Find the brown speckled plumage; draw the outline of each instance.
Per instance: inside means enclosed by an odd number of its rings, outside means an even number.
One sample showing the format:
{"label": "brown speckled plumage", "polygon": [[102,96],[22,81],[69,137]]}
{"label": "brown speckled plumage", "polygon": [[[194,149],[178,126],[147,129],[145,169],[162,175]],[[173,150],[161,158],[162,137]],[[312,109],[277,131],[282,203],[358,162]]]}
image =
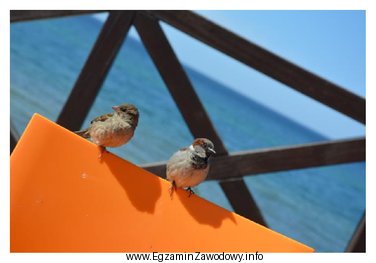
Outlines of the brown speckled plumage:
{"label": "brown speckled plumage", "polygon": [[113,107],[114,111],[115,112],[102,115],[92,120],[89,128],[81,131],[77,131],[76,133],[81,136],[85,138],[91,139],[94,143],[102,147],[118,147],[127,143],[133,136],[138,123],[139,113],[137,109],[134,105],[130,104],[121,104],[123,105]]}
{"label": "brown speckled plumage", "polygon": [[189,147],[181,149],[172,155],[167,164],[166,178],[172,183],[170,195],[173,193],[174,188],[187,188],[192,193],[191,187],[193,187],[199,184],[206,179],[210,166],[208,162],[209,159],[212,154],[215,153],[213,144],[210,140],[203,138],[197,138]]}

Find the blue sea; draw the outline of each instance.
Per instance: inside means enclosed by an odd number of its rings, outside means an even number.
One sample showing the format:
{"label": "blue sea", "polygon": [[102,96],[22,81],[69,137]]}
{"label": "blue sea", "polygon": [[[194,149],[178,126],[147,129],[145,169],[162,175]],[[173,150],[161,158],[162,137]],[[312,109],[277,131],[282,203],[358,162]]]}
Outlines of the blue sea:
{"label": "blue sea", "polygon": [[[365,162],[355,163],[297,170],[243,177],[261,210],[270,228],[310,246],[321,252],[343,252],[365,208]],[[100,30],[102,23],[89,15],[74,17],[18,23],[12,24],[10,28],[11,50],[11,90],[11,123],[21,135],[33,113],[37,112],[55,121],[66,100]],[[83,126],[87,126],[91,120],[98,115],[111,111],[111,106],[125,102],[135,103],[140,109],[140,121],[133,140],[125,146],[118,149],[109,149],[114,153],[136,164],[141,164],[167,160],[177,149],[190,144],[193,138],[159,74],[142,44],[137,39],[127,37]],[[191,68],[183,66],[213,122],[225,145],[230,152],[321,141],[328,140],[323,136],[306,128],[240,94]],[[197,187],[197,194],[227,209],[232,210],[231,206],[216,181],[208,181]]]}

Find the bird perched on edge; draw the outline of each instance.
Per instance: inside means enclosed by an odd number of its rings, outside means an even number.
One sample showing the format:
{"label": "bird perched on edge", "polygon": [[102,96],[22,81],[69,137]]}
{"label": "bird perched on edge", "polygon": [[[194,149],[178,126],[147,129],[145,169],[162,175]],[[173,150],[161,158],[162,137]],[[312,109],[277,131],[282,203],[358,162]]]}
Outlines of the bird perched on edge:
{"label": "bird perched on edge", "polygon": [[115,112],[102,115],[92,120],[89,128],[80,131],[76,131],[75,133],[85,138],[90,139],[101,148],[101,153],[99,157],[101,157],[102,153],[107,149],[104,147],[118,147],[127,143],[133,136],[138,123],[139,115],[138,109],[134,105],[130,104],[123,104],[118,106],[113,106],[112,108]]}
{"label": "bird perched on edge", "polygon": [[189,196],[195,192],[190,188],[199,184],[206,179],[209,169],[209,165],[208,161],[210,156],[215,153],[213,143],[209,140],[205,138],[196,138],[193,142],[189,147],[181,149],[172,155],[167,164],[167,168],[166,175],[167,179],[171,182],[170,192],[170,196],[172,196],[173,192],[177,188],[186,188],[189,192]]}

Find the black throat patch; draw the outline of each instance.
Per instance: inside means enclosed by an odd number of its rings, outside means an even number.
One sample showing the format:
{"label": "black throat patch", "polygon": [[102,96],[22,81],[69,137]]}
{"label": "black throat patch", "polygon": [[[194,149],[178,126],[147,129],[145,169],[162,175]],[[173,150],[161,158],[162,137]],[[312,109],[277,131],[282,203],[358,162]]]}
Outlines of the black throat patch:
{"label": "black throat patch", "polygon": [[207,168],[208,162],[208,157],[201,157],[195,154],[192,154],[191,157],[191,162],[192,166],[196,169],[203,169]]}

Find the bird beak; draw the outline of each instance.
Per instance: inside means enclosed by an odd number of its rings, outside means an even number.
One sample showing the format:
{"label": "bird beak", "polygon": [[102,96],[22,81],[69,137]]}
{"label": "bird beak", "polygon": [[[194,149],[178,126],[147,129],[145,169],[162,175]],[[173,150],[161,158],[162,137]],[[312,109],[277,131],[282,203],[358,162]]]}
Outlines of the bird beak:
{"label": "bird beak", "polygon": [[214,154],[216,154],[215,150],[211,148],[207,149]]}
{"label": "bird beak", "polygon": [[112,108],[113,110],[118,112],[119,110],[119,106],[112,106]]}

